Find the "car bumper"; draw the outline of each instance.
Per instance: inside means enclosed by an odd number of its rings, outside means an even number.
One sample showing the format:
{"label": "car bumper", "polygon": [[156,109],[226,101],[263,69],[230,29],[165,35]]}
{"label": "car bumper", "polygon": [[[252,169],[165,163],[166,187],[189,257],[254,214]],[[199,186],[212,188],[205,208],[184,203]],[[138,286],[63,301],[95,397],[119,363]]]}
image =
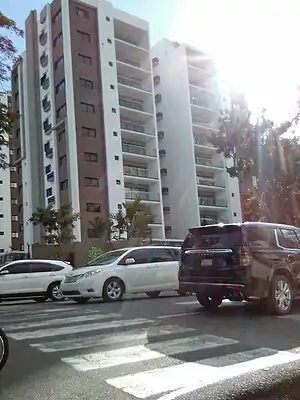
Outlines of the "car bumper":
{"label": "car bumper", "polygon": [[241,284],[218,283],[188,282],[180,282],[179,286],[179,290],[195,293],[200,292],[213,292],[228,291],[232,291],[243,292],[245,289],[245,285]]}
{"label": "car bumper", "polygon": [[85,280],[87,281],[83,280],[81,282],[71,283],[67,283],[63,282],[60,287],[60,289],[62,292],[64,296],[69,297],[89,297],[87,298],[94,297],[102,297],[102,284],[98,282],[95,282],[89,279]]}

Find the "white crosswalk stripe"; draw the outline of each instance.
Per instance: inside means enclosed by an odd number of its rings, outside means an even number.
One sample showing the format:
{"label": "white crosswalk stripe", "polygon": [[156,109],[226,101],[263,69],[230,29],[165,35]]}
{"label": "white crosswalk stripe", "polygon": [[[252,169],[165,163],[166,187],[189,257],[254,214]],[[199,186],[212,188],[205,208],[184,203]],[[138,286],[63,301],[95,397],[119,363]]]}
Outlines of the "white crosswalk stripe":
{"label": "white crosswalk stripe", "polygon": [[200,332],[196,329],[170,324],[172,315],[165,319],[129,318],[119,313],[102,314],[96,310],[75,307],[28,310],[19,313],[1,312],[0,317],[1,325],[11,339],[28,341],[29,346],[44,353],[56,353],[61,361],[78,371],[87,373],[98,374],[106,383],[123,392],[141,399],[145,399],[151,396],[161,396],[161,399],[172,399],[172,394],[202,387],[215,382],[273,366],[300,360],[300,349],[284,351],[268,348],[246,348],[238,340]]}

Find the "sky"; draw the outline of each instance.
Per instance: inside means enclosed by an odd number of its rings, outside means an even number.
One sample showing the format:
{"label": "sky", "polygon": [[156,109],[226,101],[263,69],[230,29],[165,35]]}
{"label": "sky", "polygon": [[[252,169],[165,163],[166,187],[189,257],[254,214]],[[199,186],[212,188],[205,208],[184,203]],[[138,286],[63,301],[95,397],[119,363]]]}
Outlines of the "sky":
{"label": "sky", "polygon": [[[271,117],[279,121],[292,117],[296,109],[299,95],[300,77],[299,27],[300,13],[300,0],[111,0],[114,6],[148,21],[150,25],[150,33],[151,45],[164,37],[179,42],[185,42],[209,53],[215,60],[222,75],[233,88],[244,92],[250,108],[253,112],[257,112],[263,108],[267,108]],[[45,3],[45,0],[0,0],[0,8],[3,13],[17,22],[20,27],[24,27],[24,21],[31,9],[41,10]],[[19,50],[24,50],[24,42],[19,38],[16,43]]]}

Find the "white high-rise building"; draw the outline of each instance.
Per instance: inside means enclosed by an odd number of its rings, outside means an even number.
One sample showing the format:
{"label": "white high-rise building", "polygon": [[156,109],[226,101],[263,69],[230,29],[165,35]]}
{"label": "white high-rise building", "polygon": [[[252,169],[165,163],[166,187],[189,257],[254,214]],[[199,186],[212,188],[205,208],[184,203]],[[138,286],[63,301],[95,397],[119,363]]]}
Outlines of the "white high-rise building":
{"label": "white high-rise building", "polygon": [[158,146],[149,40],[149,28],[147,22],[114,8],[112,4],[104,0],[85,0],[77,1],[54,0],[51,4],[47,4],[41,12],[32,11],[28,17],[25,24],[26,51],[20,63],[15,67],[12,77],[13,103],[16,110],[22,108],[23,121],[19,138],[15,145],[15,159],[22,167],[22,182],[18,186],[18,203],[22,205],[22,230],[18,239],[19,247],[39,241],[38,234],[27,220],[38,206],[44,207],[51,204],[56,207],[70,202],[74,212],[79,212],[81,216],[74,232],[78,241],[83,241],[94,236],[89,222],[97,217],[105,218],[111,213],[117,213],[125,202],[132,202],[138,197],[150,207],[153,218],[150,225],[152,238],[163,239],[165,234],[161,199]]}
{"label": "white high-rise building", "polygon": [[166,233],[168,237],[183,239],[189,227],[219,222],[236,222],[241,221],[241,209],[238,180],[230,178],[225,166],[231,166],[230,161],[226,160],[223,155],[217,153],[208,140],[210,133],[218,130],[218,119],[220,115],[220,110],[229,109],[231,105],[230,94],[222,85],[212,60],[200,51],[190,46],[163,39],[151,49],[155,90],[156,114],[158,134],[164,215]]}
{"label": "white high-rise building", "polygon": [[[12,242],[12,226],[11,203],[11,192],[10,185],[11,187],[10,176],[10,167],[5,169],[0,169],[0,254],[11,250]],[[0,95],[0,102],[8,106],[11,104],[11,97],[9,93]],[[2,154],[6,156],[5,162],[9,162],[10,158],[9,151],[9,146],[4,146],[0,149]],[[4,135],[6,140],[9,141],[9,134]]]}

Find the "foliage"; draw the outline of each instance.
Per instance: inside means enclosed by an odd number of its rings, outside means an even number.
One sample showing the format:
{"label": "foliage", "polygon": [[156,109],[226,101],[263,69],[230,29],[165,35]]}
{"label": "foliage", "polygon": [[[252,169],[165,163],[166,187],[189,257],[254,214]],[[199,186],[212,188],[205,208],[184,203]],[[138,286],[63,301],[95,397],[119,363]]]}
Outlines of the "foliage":
{"label": "foliage", "polygon": [[88,251],[88,262],[93,260],[97,258],[104,253],[104,250],[100,248],[95,247],[91,247]]}
{"label": "foliage", "polygon": [[43,237],[46,244],[51,245],[62,246],[71,242],[76,239],[73,233],[73,229],[75,228],[76,222],[81,216],[77,213],[73,214],[72,212],[71,205],[65,204],[58,209],[54,209],[51,205],[46,208],[38,208],[36,212],[34,212],[29,220],[34,226],[40,225],[43,229]]}
{"label": "foliage", "polygon": [[[17,50],[10,36],[13,35],[23,37],[23,31],[19,29],[14,21],[8,18],[0,11],[0,28],[5,31],[6,35],[0,34],[0,93],[5,92],[4,87],[5,83],[10,81],[11,64],[17,60]],[[0,169],[6,169],[9,165],[6,159],[6,155],[1,152],[1,148],[8,145],[8,136],[11,132],[13,124],[18,115],[14,114],[8,105],[0,103]]]}
{"label": "foliage", "polygon": [[239,119],[235,111],[223,113],[220,120],[220,131],[216,134],[212,134],[211,142],[217,148],[217,152],[223,154],[225,158],[233,160],[233,166],[226,169],[231,177],[237,177],[243,182],[255,175],[257,185],[251,188],[247,202],[250,209],[252,219],[283,223],[300,224],[300,142],[298,137],[294,136],[292,130],[299,118],[299,113],[291,120],[278,125],[266,118],[266,113],[264,109],[261,115],[254,125],[250,123],[250,115],[243,119]]}

